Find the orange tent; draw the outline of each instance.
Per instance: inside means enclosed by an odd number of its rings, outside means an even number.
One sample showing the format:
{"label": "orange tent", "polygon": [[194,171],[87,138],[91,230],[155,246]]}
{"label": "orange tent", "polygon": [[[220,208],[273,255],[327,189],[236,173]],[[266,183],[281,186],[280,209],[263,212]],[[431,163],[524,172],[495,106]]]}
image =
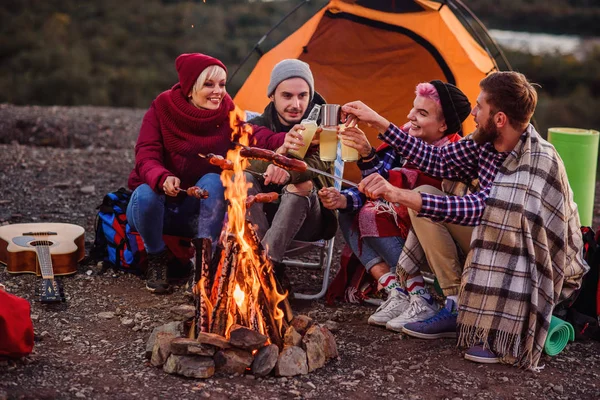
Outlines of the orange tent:
{"label": "orange tent", "polygon": [[[478,82],[489,73],[497,69],[497,63],[466,29],[449,6],[436,1],[420,0],[398,2],[411,5],[395,12],[386,12],[338,0],[332,0],[300,28],[271,50],[263,55],[235,97],[234,102],[243,109],[261,112],[269,101],[265,93],[272,69],[277,62],[287,58],[298,58],[310,64],[315,80],[315,90],[322,94],[328,103],[342,104],[355,100],[360,100],[397,125],[403,124],[412,105],[415,87],[418,83],[438,79],[458,85],[474,104],[479,91]],[[354,165],[346,165],[346,178],[359,179],[358,170]],[[377,133],[363,126],[372,145],[378,146]],[[469,117],[462,128],[469,133],[474,127],[474,121]]]}

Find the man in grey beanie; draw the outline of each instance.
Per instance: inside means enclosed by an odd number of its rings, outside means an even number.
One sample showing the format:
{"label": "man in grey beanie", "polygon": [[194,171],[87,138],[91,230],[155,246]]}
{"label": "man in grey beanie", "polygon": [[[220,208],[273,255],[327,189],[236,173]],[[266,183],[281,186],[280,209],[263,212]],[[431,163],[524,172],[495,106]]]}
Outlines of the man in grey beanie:
{"label": "man in grey beanie", "polygon": [[[287,171],[267,162],[253,160],[250,167],[252,171],[263,173],[264,178],[259,178],[256,174],[246,173],[246,179],[251,185],[248,195],[266,192],[277,192],[281,194],[279,203],[265,204],[256,203],[248,209],[248,218],[257,228],[257,233],[274,265],[277,278],[285,289],[289,291],[290,287],[283,262],[284,254],[298,243],[293,241],[310,242],[333,237],[337,229],[337,217],[335,213],[322,207],[317,192],[320,188],[332,186],[334,182],[329,178],[307,171],[302,173]],[[323,97],[315,92],[313,75],[308,64],[296,59],[285,59],[274,66],[266,94],[271,100],[262,114],[248,121],[253,124],[266,127],[275,132],[287,132],[284,144],[276,151],[286,155],[288,151],[298,149],[303,143],[301,133],[303,129],[300,123],[310,112],[316,104],[325,104]],[[312,145],[303,159],[310,167],[333,173],[333,163],[320,160],[318,146]]]}

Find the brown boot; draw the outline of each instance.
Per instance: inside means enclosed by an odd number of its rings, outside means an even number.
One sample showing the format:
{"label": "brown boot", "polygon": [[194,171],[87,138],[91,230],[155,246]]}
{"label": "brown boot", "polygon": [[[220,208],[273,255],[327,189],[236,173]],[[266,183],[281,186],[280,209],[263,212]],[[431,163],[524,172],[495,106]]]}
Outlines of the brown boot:
{"label": "brown boot", "polygon": [[156,294],[164,294],[170,292],[170,286],[167,279],[168,250],[164,250],[163,252],[156,254],[148,254],[148,268],[146,272],[146,289]]}

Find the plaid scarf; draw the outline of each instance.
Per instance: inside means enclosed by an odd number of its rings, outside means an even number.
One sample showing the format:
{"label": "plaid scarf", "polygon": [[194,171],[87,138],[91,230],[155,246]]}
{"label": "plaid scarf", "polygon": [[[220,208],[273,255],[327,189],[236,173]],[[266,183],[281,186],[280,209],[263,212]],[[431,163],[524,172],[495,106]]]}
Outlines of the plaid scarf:
{"label": "plaid scarf", "polygon": [[486,344],[504,361],[528,369],[537,369],[546,338],[554,306],[571,295],[579,288],[587,267],[582,258],[582,240],[579,217],[563,164],[554,147],[540,137],[530,124],[520,141],[504,162],[495,179],[480,225],[473,232],[471,251],[466,261],[459,298],[458,343],[462,346],[471,346],[480,342]]}

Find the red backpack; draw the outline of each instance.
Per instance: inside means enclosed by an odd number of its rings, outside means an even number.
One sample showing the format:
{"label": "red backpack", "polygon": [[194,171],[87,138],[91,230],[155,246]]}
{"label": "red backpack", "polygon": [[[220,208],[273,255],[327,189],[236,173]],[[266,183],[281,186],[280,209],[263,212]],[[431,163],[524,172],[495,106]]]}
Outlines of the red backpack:
{"label": "red backpack", "polygon": [[26,300],[8,293],[2,290],[0,285],[0,358],[4,357],[15,358],[26,356],[31,353],[34,343],[34,334],[32,321],[30,317],[30,304]]}

